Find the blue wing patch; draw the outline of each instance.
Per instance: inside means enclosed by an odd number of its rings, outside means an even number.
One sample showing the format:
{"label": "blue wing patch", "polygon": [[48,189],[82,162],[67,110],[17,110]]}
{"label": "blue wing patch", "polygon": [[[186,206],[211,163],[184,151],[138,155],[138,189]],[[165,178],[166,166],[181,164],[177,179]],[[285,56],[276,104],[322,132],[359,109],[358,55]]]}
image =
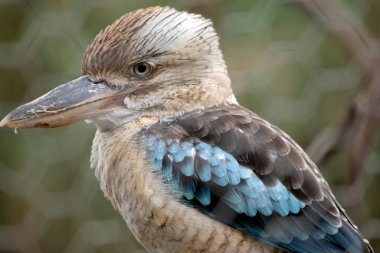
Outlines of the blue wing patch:
{"label": "blue wing patch", "polygon": [[209,144],[197,138],[162,138],[152,134],[146,133],[147,157],[153,166],[154,172],[162,174],[163,180],[168,186],[181,194],[186,199],[187,203],[197,208],[203,212],[252,236],[290,252],[324,252],[328,253],[345,252],[361,252],[361,240],[354,231],[352,231],[346,220],[334,217],[323,209],[323,205],[317,201],[307,204],[299,199],[277,179],[269,185],[265,185],[258,175],[251,169],[239,163],[235,157],[218,147]]}
{"label": "blue wing patch", "polygon": [[[183,192],[186,199],[189,200],[196,199],[202,204],[206,206],[211,202],[210,184],[214,184],[222,190],[214,194],[219,197],[230,207],[239,214],[243,213],[250,217],[255,216],[258,212],[265,216],[269,216],[274,212],[281,216],[285,216],[290,213],[297,214],[301,208],[305,208],[305,203],[299,200],[290,192],[285,187],[279,180],[273,186],[267,187],[252,170],[239,164],[234,157],[218,147],[214,147],[197,139],[184,141],[176,141],[170,140],[164,141],[151,135],[147,137],[148,158],[153,163],[155,172],[162,172],[164,177],[165,182],[169,183]],[[197,192],[194,184],[198,181],[204,184]],[[181,177],[182,181],[176,181]],[[185,177],[189,177],[187,181]]]}

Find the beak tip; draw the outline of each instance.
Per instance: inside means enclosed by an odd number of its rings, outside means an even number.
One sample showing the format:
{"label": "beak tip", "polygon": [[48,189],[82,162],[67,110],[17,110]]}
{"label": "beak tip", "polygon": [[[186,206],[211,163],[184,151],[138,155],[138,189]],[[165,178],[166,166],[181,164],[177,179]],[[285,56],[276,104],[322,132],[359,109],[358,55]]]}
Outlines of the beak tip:
{"label": "beak tip", "polygon": [[0,127],[2,127],[7,126],[7,125],[9,122],[9,116],[8,115],[4,117],[0,122]]}
{"label": "beak tip", "polygon": [[13,125],[14,121],[10,118],[12,118],[11,115],[12,117],[11,113],[8,113],[2,120],[1,118],[0,124],[0,128],[3,127],[7,126],[10,127],[14,127]]}

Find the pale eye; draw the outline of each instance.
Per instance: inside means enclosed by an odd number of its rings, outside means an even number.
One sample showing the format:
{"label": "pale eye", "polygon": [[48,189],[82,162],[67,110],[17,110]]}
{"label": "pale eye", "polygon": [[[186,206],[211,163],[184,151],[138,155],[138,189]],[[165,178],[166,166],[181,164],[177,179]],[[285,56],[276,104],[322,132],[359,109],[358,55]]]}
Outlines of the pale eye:
{"label": "pale eye", "polygon": [[150,64],[142,62],[135,64],[133,70],[135,75],[136,74],[138,76],[144,76],[148,75],[151,71],[152,70],[152,66]]}

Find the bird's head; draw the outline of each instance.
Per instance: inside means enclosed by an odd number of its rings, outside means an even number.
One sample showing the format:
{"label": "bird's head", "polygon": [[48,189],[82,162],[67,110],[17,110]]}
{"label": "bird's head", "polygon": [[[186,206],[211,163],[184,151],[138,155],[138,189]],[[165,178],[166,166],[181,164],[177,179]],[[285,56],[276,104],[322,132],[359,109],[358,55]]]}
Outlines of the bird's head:
{"label": "bird's head", "polygon": [[137,117],[144,116],[155,116],[162,117],[180,114],[187,111],[225,103],[232,103],[236,102],[230,86],[230,81],[219,45],[218,37],[210,21],[199,15],[180,12],[170,8],[153,7],[134,11],[120,18],[100,32],[88,47],[83,58],[80,77],[68,83],[59,86],[43,96],[27,104],[20,106],[10,113],[0,122],[0,126],[6,125],[14,128],[31,127],[55,127],[68,124],[83,119],[94,121],[100,129],[105,130],[113,129]]}

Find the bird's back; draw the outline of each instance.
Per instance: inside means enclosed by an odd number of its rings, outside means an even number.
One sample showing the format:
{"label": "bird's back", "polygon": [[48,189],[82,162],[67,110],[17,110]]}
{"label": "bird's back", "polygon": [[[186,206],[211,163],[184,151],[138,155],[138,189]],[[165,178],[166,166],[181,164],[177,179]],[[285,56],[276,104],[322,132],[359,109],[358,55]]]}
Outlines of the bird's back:
{"label": "bird's back", "polygon": [[223,105],[189,113],[154,125],[144,131],[148,153],[148,161],[152,164],[154,172],[166,183],[167,187],[177,193],[178,201],[195,208],[211,218],[229,225],[253,237],[290,252],[329,252],[371,252],[367,242],[363,240],[357,230],[337,203],[328,186],[316,167],[302,150],[289,136],[248,110],[237,105]]}

